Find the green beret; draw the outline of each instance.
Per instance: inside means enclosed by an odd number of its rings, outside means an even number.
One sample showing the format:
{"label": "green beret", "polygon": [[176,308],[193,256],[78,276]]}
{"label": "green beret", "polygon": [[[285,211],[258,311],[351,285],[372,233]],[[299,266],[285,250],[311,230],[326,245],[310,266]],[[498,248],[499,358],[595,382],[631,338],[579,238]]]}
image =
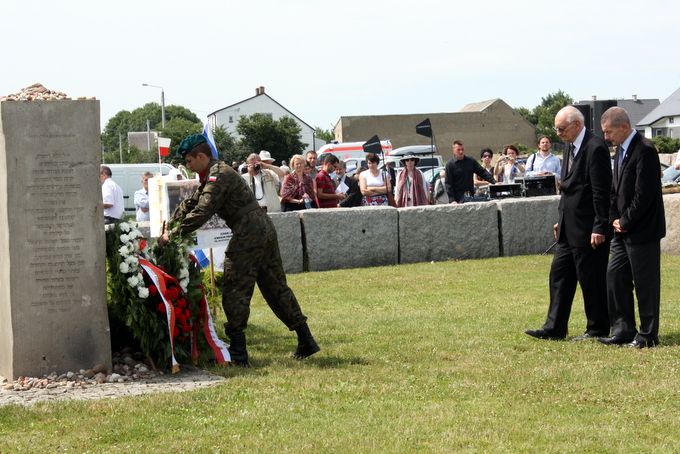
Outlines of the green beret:
{"label": "green beret", "polygon": [[187,154],[196,146],[202,143],[206,143],[207,141],[203,135],[199,134],[195,134],[187,137],[182,141],[176,151],[176,156],[181,159],[184,159]]}

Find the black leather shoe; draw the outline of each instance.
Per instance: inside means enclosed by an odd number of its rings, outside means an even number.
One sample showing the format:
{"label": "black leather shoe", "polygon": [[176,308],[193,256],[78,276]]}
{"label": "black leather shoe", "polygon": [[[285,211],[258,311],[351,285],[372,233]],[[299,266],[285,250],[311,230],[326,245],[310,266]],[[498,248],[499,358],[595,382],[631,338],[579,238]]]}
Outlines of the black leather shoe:
{"label": "black leather shoe", "polygon": [[613,335],[615,336],[609,337],[601,337],[597,338],[597,341],[603,344],[608,345],[620,345],[627,344],[632,342],[632,339],[628,338],[623,338],[620,336]]}
{"label": "black leather shoe", "polygon": [[596,338],[599,336],[592,334],[586,331],[581,335],[577,337],[571,339],[571,342],[576,342],[589,339]]}
{"label": "black leather shoe", "polygon": [[562,340],[567,336],[554,336],[549,332],[543,329],[532,330],[528,329],[524,331],[526,334],[536,338],[542,339],[553,340]]}
{"label": "black leather shoe", "polygon": [[621,346],[623,346],[631,348],[643,349],[644,348],[650,348],[655,346],[659,343],[654,341],[638,340],[636,339],[631,342],[625,344]]}

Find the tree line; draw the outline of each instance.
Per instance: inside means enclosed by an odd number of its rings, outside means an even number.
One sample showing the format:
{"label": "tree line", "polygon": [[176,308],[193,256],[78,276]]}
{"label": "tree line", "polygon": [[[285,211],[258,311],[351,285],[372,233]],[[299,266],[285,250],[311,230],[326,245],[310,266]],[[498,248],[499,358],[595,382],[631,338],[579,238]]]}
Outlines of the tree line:
{"label": "tree line", "polygon": [[[203,123],[195,114],[185,107],[174,105],[166,106],[166,126],[162,128],[162,107],[157,103],[152,102],[131,111],[120,111],[108,121],[101,135],[103,163],[121,163],[121,155],[124,163],[133,163],[156,162],[158,158],[157,150],[143,151],[128,144],[128,132],[147,131],[147,123],[150,131],[157,131],[160,136],[172,139],[170,153],[162,161],[176,165],[180,163],[174,152],[184,138],[192,134],[200,134],[203,129]],[[288,159],[295,154],[304,154],[310,145],[301,141],[301,128],[291,117],[285,116],[277,120],[260,114],[255,114],[248,116],[241,116],[237,124],[238,139],[232,136],[222,125],[212,129],[219,158],[227,163],[243,161],[249,154],[267,150],[277,162]],[[574,103],[573,98],[561,90],[541,98],[541,103],[532,109],[521,107],[514,109],[536,127],[536,138],[546,135],[555,143],[563,142],[553,129],[554,119],[559,110]],[[661,153],[674,153],[680,149],[680,139],[658,136],[651,139]],[[334,139],[334,132],[316,127],[315,136],[328,142]],[[522,153],[535,149],[535,144],[516,144]]]}
{"label": "tree line", "polygon": [[[162,128],[162,107],[157,103],[152,102],[131,111],[124,110],[119,112],[108,121],[101,135],[103,163],[120,163],[122,158],[123,163],[135,163],[158,162],[158,150],[144,151],[128,143],[128,132],[143,132],[148,130],[158,132],[159,136],[172,139],[169,155],[161,159],[174,165],[181,164],[175,155],[175,151],[183,139],[189,135],[202,133],[204,124],[196,115],[185,107],[173,105],[166,106],[166,126]],[[237,124],[238,140],[222,126],[212,128],[219,159],[229,163],[235,161],[241,163],[250,153],[258,153],[262,150],[268,150],[276,161],[287,160],[294,154],[304,153],[309,145],[301,141],[301,128],[291,117],[285,116],[277,120],[260,114],[254,114],[249,116],[241,116]],[[331,132],[316,128],[317,137],[328,141],[332,136]]]}

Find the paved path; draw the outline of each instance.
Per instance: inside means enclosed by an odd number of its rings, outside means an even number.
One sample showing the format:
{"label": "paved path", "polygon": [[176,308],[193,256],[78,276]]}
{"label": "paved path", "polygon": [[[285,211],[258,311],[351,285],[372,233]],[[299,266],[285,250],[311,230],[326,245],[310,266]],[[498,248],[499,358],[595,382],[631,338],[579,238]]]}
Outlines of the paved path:
{"label": "paved path", "polygon": [[158,375],[154,377],[127,381],[120,383],[89,384],[82,386],[65,385],[50,389],[31,389],[22,391],[4,390],[0,385],[0,407],[10,404],[32,405],[39,402],[50,401],[89,400],[130,396],[159,392],[180,392],[212,386],[225,380],[224,377],[213,375],[206,371],[190,366],[182,366],[179,373]]}

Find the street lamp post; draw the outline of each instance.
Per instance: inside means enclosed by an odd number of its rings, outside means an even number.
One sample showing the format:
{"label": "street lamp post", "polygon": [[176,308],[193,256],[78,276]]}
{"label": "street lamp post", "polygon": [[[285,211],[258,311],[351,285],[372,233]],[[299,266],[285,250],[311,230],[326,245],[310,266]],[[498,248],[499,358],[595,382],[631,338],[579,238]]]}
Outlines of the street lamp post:
{"label": "street lamp post", "polygon": [[161,98],[162,118],[162,128],[164,129],[166,124],[165,115],[165,106],[164,91],[163,87],[144,83],[143,82],[142,86],[152,87],[161,89]]}

